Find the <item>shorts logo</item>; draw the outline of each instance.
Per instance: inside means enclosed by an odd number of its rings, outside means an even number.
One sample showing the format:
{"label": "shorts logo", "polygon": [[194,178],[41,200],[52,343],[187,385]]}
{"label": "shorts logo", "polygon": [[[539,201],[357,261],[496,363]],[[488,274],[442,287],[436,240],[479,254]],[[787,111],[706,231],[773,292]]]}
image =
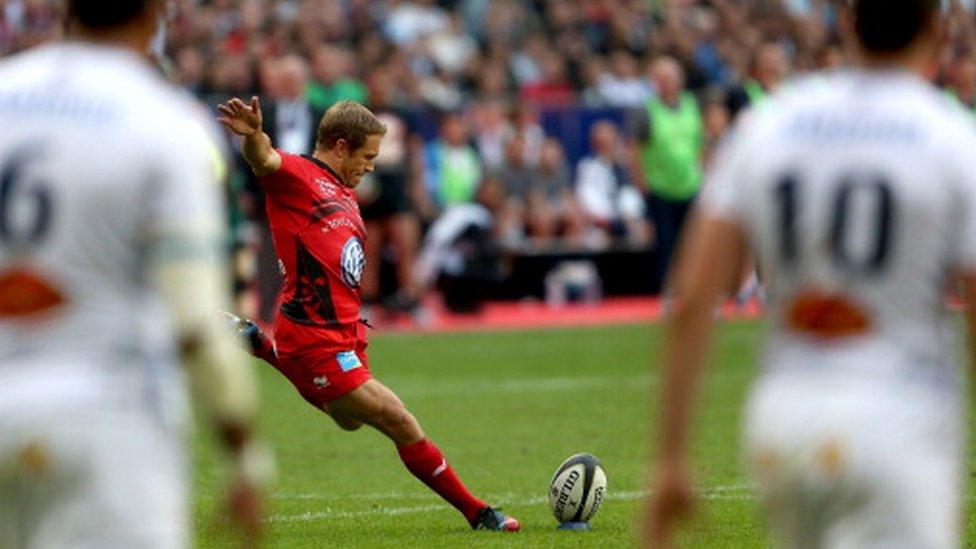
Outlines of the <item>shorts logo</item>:
{"label": "shorts logo", "polygon": [[343,246],[340,260],[342,277],[345,283],[349,286],[355,288],[359,287],[365,263],[365,258],[363,246],[359,238],[355,237],[350,237]]}
{"label": "shorts logo", "polygon": [[343,372],[348,372],[354,369],[361,367],[362,363],[354,351],[347,351],[336,354],[336,358],[338,363]]}
{"label": "shorts logo", "polygon": [[329,384],[328,379],[324,376],[322,376],[313,378],[313,384],[320,388],[326,388]]}

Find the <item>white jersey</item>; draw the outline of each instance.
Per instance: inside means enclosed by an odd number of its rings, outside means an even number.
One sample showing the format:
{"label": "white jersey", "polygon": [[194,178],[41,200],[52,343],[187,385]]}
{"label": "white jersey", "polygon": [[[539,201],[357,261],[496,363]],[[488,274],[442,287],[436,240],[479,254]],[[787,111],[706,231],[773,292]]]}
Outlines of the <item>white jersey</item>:
{"label": "white jersey", "polygon": [[[771,298],[771,331],[766,350],[766,370],[836,368],[863,373],[878,380],[894,376],[958,387],[956,329],[944,306],[947,273],[955,269],[976,270],[976,131],[969,117],[924,80],[906,72],[850,70],[802,79],[747,116],[721,154],[702,197],[707,212],[742,224],[758,257],[761,275]],[[869,335],[831,342],[800,336],[788,329],[784,311],[800,293],[812,289],[851,297],[870,319]]]}
{"label": "white jersey", "polygon": [[[21,410],[133,404],[164,410],[170,401],[182,409],[182,380],[166,314],[147,277],[147,254],[214,254],[219,243],[211,242],[210,250],[191,238],[192,233],[216,235],[223,216],[218,174],[221,159],[214,130],[208,126],[206,113],[164,81],[145,60],[123,49],[63,42],[0,61],[0,287],[20,272],[40,280],[62,303],[38,314],[21,317],[0,314],[0,418],[13,416]],[[168,241],[167,250],[155,245]],[[23,286],[12,286],[26,296]],[[5,299],[0,291],[0,311]]]}

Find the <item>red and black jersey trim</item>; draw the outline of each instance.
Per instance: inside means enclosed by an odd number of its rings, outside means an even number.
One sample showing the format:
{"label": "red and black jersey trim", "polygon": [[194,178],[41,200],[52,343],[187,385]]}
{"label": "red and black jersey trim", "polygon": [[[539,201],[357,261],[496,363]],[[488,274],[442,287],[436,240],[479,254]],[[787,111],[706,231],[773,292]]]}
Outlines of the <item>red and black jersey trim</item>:
{"label": "red and black jersey trim", "polygon": [[333,300],[328,277],[323,267],[313,255],[305,248],[300,239],[296,238],[296,261],[297,265],[295,294],[291,300],[282,304],[280,310],[283,315],[296,323],[315,326],[332,327],[340,324]]}
{"label": "red and black jersey trim", "polygon": [[295,214],[307,219],[310,223],[316,223],[336,213],[340,212],[353,213],[350,209],[343,206],[335,200],[324,199],[313,202],[310,212],[287,204],[281,206]]}
{"label": "red and black jersey trim", "polygon": [[313,203],[310,217],[312,222],[318,222],[337,212],[349,212],[349,210],[333,200],[320,200]]}
{"label": "red and black jersey trim", "polygon": [[356,227],[360,232],[365,233],[365,228],[357,210],[343,205],[341,202],[330,199],[322,199],[313,203],[312,208],[312,212],[310,218],[313,223],[319,222],[335,213],[342,212],[349,214],[354,219]]}

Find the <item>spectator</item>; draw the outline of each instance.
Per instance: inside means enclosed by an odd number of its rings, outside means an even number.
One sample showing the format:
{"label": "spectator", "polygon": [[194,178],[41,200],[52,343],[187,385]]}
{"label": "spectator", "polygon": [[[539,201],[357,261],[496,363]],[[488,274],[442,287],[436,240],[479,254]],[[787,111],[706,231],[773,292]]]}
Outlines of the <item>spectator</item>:
{"label": "spectator", "polygon": [[353,76],[352,54],[345,48],[329,45],[325,45],[316,49],[312,57],[312,64],[314,80],[309,83],[306,92],[310,104],[317,110],[323,112],[333,105],[343,100],[350,100],[361,102],[366,101],[366,90],[362,83]]}
{"label": "spectator", "polygon": [[504,162],[496,174],[503,183],[503,187],[508,198],[521,201],[526,197],[535,177],[535,170],[527,163],[525,140],[521,133],[512,133],[506,141],[504,147]]}
{"label": "spectator", "polygon": [[309,80],[308,65],[301,56],[289,55],[280,59],[270,76],[274,80],[269,89],[276,94],[271,97],[272,101],[263,103],[265,124],[266,131],[278,148],[294,154],[309,154],[314,148],[318,123],[324,113],[310,104],[305,94]]}
{"label": "spectator", "polygon": [[559,107],[568,107],[576,100],[575,93],[568,79],[567,73],[566,60],[554,50],[546,50],[540,61],[540,78],[533,82],[522,86],[520,93],[522,100],[536,106]]}
{"label": "spectator", "polygon": [[453,112],[443,115],[440,127],[440,137],[427,146],[424,155],[426,192],[420,212],[431,220],[439,210],[455,204],[470,202],[474,197],[482,175],[482,168],[479,156],[469,142],[469,134],[465,119],[459,113]]}
{"label": "spectator", "polygon": [[432,73],[422,78],[419,91],[425,102],[437,110],[444,111],[456,111],[462,107],[464,97],[456,77],[436,68]]}
{"label": "spectator", "polygon": [[477,97],[483,100],[492,101],[506,101],[511,91],[510,79],[504,63],[487,61],[473,78],[475,82]]}
{"label": "spectator", "polygon": [[730,121],[730,115],[724,100],[718,93],[713,93],[705,102],[703,116],[704,140],[704,149],[703,156],[705,166],[709,165],[718,144],[727,131]]}
{"label": "spectator", "polygon": [[501,101],[488,100],[474,105],[472,111],[472,118],[475,123],[475,135],[474,140],[479,154],[484,164],[485,169],[489,171],[501,169],[505,162],[505,144],[515,131],[507,119],[505,106]]}
{"label": "spectator", "polygon": [[437,6],[435,0],[393,0],[394,6],[389,12],[384,31],[392,42],[399,46],[408,46],[424,36],[439,32],[448,26],[448,18],[442,9]]}
{"label": "spectator", "polygon": [[460,73],[473,59],[478,52],[476,43],[472,37],[465,32],[462,19],[459,14],[455,14],[450,17],[448,25],[431,35],[426,41],[427,51],[440,70],[450,74]]}
{"label": "spectator", "polygon": [[640,193],[631,182],[624,163],[620,161],[620,143],[616,126],[608,121],[599,121],[591,127],[590,137],[593,154],[581,160],[577,168],[576,194],[579,205],[590,229],[588,237],[593,245],[603,247],[615,240],[627,241],[636,245],[647,245],[650,236],[649,225],[645,218],[645,207]]}
{"label": "spectator", "polygon": [[976,117],[976,59],[970,56],[961,56],[954,61],[950,74],[949,85],[946,92],[956,100]]}
{"label": "spectator", "polygon": [[665,56],[653,60],[651,71],[658,97],[648,102],[645,114],[636,117],[635,134],[631,144],[632,174],[639,187],[646,194],[647,210],[653,220],[657,244],[658,274],[660,280],[665,280],[670,260],[686,217],[699,190],[702,178],[703,123],[697,101],[693,94],[685,90],[683,70],[676,60]]}
{"label": "spectator", "polygon": [[208,72],[208,89],[210,93],[205,97],[210,104],[215,104],[231,96],[247,96],[255,92],[255,83],[248,59],[241,55],[229,55],[216,62],[210,64]]}
{"label": "spectator", "polygon": [[601,83],[607,75],[607,71],[603,57],[598,55],[590,55],[583,59],[579,64],[579,68],[581,84],[580,101],[584,106],[599,108],[607,105],[606,99],[600,88]]}
{"label": "spectator", "polygon": [[206,64],[203,56],[199,49],[190,47],[186,47],[179,50],[176,55],[177,73],[180,85],[189,92],[197,96],[202,96],[204,89],[204,82],[206,74]]}
{"label": "spectator", "polygon": [[534,104],[520,103],[514,112],[514,131],[523,139],[524,151],[524,162],[531,167],[537,166],[541,153],[541,149],[546,137],[545,132],[540,124],[540,111]]}
{"label": "spectator", "polygon": [[543,59],[548,53],[549,43],[545,34],[537,31],[528,37],[520,50],[511,55],[509,60],[511,71],[515,77],[517,84],[522,87],[541,81],[543,77],[542,65]]}
{"label": "spectator", "polygon": [[550,244],[554,237],[561,236],[571,245],[579,244],[584,231],[584,221],[581,209],[576,201],[570,172],[566,164],[565,156],[559,141],[549,138],[543,143],[539,164],[533,176],[526,200],[528,214],[525,221],[527,233],[542,246]]}
{"label": "spectator", "polygon": [[598,85],[598,90],[604,104],[611,106],[630,108],[643,106],[653,95],[653,91],[646,81],[638,76],[637,65],[636,61],[630,53],[624,50],[617,50],[610,55],[611,71],[601,76]]}
{"label": "spectator", "polygon": [[380,68],[371,72],[368,82],[370,99],[369,107],[386,128],[374,169],[356,189],[368,237],[365,244],[366,263],[361,284],[363,300],[367,303],[378,301],[381,296],[380,275],[384,248],[391,248],[396,273],[397,289],[384,304],[390,309],[401,311],[415,311],[419,305],[419,291],[413,275],[414,263],[420,236],[420,224],[411,199],[416,193],[412,189],[420,184],[422,143],[416,124],[418,113],[406,106],[395,104],[393,96],[396,88],[392,73],[388,69]]}
{"label": "spectator", "polygon": [[488,296],[491,287],[500,283],[502,275],[500,257],[507,235],[512,229],[504,213],[506,199],[501,181],[488,176],[479,189],[473,202],[455,204],[446,209],[431,226],[424,241],[417,267],[416,278],[423,287],[429,289],[435,286],[441,290],[447,307],[456,312],[476,312]]}
{"label": "spectator", "polygon": [[771,93],[775,91],[787,76],[790,70],[788,59],[782,46],[775,42],[767,42],[760,47],[753,60],[752,77],[730,90],[728,94],[728,109],[733,119],[744,107],[758,105]]}

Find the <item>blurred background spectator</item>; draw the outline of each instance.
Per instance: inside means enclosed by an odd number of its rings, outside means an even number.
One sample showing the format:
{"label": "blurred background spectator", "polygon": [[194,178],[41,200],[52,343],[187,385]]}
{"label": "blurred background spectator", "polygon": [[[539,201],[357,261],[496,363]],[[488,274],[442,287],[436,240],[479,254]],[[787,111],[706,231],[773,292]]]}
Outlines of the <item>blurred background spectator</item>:
{"label": "blurred background spectator", "polygon": [[593,125],[591,132],[592,155],[584,158],[579,162],[575,186],[577,195],[586,223],[590,228],[588,243],[595,248],[602,248],[615,239],[625,240],[637,246],[649,245],[651,233],[645,215],[645,206],[642,195],[631,182],[625,164],[621,159],[620,145],[616,125],[607,121],[600,121]]}
{"label": "blurred background spectator", "polygon": [[657,245],[658,277],[664,279],[682,228],[702,182],[702,161],[704,149],[704,127],[697,97],[687,89],[684,69],[674,57],[661,56],[651,62],[650,74],[658,96],[648,102],[643,113],[635,115],[632,145],[632,172],[638,187],[646,196],[647,211],[654,225]]}
{"label": "blurred background spectator", "polygon": [[[622,289],[604,281],[603,293],[657,291],[685,216],[702,183],[700,172],[734,118],[792,79],[816,69],[836,67],[846,62],[836,1],[827,0],[172,0],[165,60],[161,63],[169,78],[210,107],[229,96],[262,96],[266,127],[278,146],[294,152],[310,153],[320,113],[339,100],[352,99],[374,106],[391,128],[377,172],[359,193],[370,228],[370,260],[363,291],[371,301],[408,309],[422,296],[423,281],[415,279],[417,249],[432,225],[455,205],[476,204],[494,218],[489,233],[494,244],[478,249],[501,250],[513,261],[510,277],[519,277],[518,258],[547,256],[553,265],[567,256],[630,251],[610,263],[643,262],[657,265],[651,280]],[[275,308],[276,268],[269,250],[260,194],[241,163],[229,181],[238,205],[232,216],[237,249],[252,256],[241,264],[240,290],[267,313]],[[946,0],[950,36],[934,81],[976,117],[976,28],[972,0]],[[0,0],[0,57],[48,41],[62,33],[63,5],[57,0]],[[637,207],[624,206],[627,185],[645,195],[644,221],[632,228]],[[599,253],[586,236],[599,233],[608,249]],[[541,295],[541,288],[528,284],[507,293]],[[492,189],[478,193],[487,179]]]}
{"label": "blurred background spectator", "polygon": [[384,65],[368,74],[368,106],[387,128],[375,164],[375,171],[365,176],[356,190],[368,236],[365,247],[366,263],[362,281],[362,293],[365,304],[379,303],[383,294],[382,268],[386,262],[392,266],[394,283],[384,303],[389,310],[414,312],[419,304],[420,292],[414,277],[414,266],[420,235],[420,220],[414,210],[412,197],[418,194],[423,174],[422,151],[423,144],[417,128],[417,112],[397,96],[395,75]]}

